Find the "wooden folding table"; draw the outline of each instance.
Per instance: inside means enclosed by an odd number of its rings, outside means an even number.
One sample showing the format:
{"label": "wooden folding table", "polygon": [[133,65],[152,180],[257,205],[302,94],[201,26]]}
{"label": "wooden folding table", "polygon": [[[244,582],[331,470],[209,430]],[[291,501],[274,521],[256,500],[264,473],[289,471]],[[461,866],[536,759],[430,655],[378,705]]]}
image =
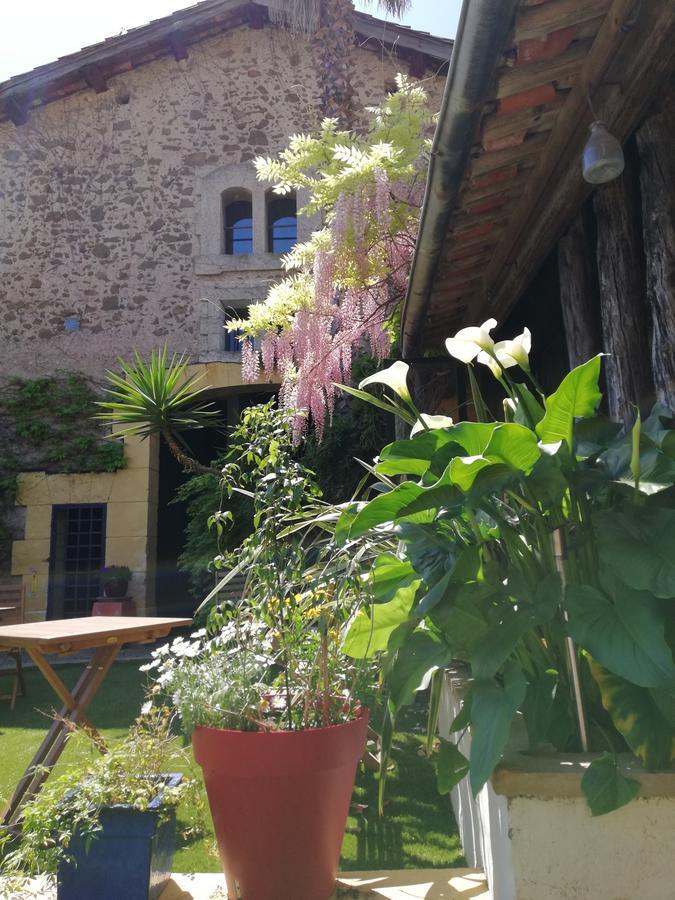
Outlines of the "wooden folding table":
{"label": "wooden folding table", "polygon": [[[86,718],[86,712],[123,644],[152,642],[168,635],[173,628],[192,625],[191,620],[175,618],[99,616],[0,626],[0,649],[24,649],[64,704],[19,782],[1,820],[3,827],[17,824],[22,804],[37,793],[63,751],[72,725],[77,724],[86,726],[104,753],[105,746],[100,736]],[[93,648],[94,653],[72,691],[68,689],[46,657],[54,654],[67,655]]]}

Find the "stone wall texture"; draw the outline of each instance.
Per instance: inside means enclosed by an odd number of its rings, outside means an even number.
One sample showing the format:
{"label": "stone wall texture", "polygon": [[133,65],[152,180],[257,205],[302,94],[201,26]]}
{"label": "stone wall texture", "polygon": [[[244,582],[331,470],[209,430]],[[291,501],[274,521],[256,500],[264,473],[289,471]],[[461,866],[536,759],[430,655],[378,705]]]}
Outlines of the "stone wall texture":
{"label": "stone wall texture", "polygon": [[[311,48],[305,39],[268,25],[262,29],[238,28],[190,47],[188,59],[178,62],[169,56],[112,79],[106,93],[84,91],[31,112],[26,125],[0,124],[0,376],[49,374],[59,370],[79,370],[98,381],[119,355],[127,358],[134,349],[145,355],[153,348],[166,344],[170,350],[187,351],[196,362],[204,345],[204,297],[220,302],[250,295],[252,279],[259,286],[278,272],[278,262],[272,257],[267,272],[239,270],[196,275],[194,260],[203,254],[198,225],[204,198],[199,194],[210,173],[221,167],[249,163],[257,154],[272,154],[283,147],[289,134],[316,126],[320,92]],[[407,66],[376,47],[353,49],[359,109],[380,102],[397,71]],[[430,104],[438,108],[444,81],[428,72]],[[80,330],[69,334],[63,326],[67,316],[80,316]]]}

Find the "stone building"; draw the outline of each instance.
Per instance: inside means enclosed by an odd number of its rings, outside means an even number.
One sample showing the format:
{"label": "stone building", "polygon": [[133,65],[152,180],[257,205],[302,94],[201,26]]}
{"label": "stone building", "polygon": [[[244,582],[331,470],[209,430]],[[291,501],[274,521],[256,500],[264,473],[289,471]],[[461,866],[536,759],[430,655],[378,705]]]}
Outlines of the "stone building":
{"label": "stone building", "polygon": [[[279,199],[254,177],[253,157],[278,152],[292,133],[312,129],[320,119],[321,90],[311,41],[280,26],[275,4],[210,0],[77,52],[0,84],[0,378],[78,372],[98,384],[117,359],[161,347],[188,355],[231,421],[251,391],[270,392],[272,385],[242,386],[237,348],[222,326],[227,316],[261,298],[280,270],[280,254],[312,230],[312,221],[295,215],[303,197]],[[25,511],[25,530],[12,547],[11,577],[24,585],[27,618],[85,613],[101,563],[128,565],[133,573],[131,592],[139,611],[164,610],[163,587],[175,582],[176,524],[167,505],[176,474],[156,443],[126,440],[126,469],[93,475],[28,472],[19,477],[18,505]],[[354,81],[358,110],[381,101],[399,70],[425,80],[432,104],[438,108],[452,42],[355,12]],[[65,587],[62,547],[70,541],[83,546],[78,564],[89,586],[75,603]],[[158,558],[162,581],[155,601]]]}

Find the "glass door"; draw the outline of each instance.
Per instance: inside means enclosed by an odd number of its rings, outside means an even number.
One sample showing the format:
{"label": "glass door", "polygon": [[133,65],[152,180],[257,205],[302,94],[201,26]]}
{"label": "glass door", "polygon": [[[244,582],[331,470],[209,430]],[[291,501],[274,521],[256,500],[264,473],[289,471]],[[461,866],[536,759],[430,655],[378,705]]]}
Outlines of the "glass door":
{"label": "glass door", "polygon": [[101,594],[100,572],[105,560],[105,540],[106,508],[105,504],[53,505],[52,512],[49,592],[47,616],[50,620],[90,615],[92,601]]}

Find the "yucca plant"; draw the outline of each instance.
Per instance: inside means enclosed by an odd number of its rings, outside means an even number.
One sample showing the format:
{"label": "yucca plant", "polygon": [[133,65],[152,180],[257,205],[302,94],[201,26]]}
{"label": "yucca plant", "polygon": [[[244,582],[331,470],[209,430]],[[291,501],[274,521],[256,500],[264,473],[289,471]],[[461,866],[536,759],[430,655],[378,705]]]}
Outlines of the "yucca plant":
{"label": "yucca plant", "polygon": [[132,364],[118,358],[122,373],[108,371],[105,376],[111,386],[106,389],[107,399],[96,404],[105,411],[95,417],[116,426],[125,426],[115,432],[119,436],[137,436],[144,440],[153,435],[162,435],[172,454],[183,467],[196,474],[212,474],[220,476],[220,471],[203,465],[190,456],[183,435],[184,431],[208,427],[217,427],[220,423],[219,412],[211,402],[203,399],[206,387],[196,387],[203,374],[186,375],[190,357],[174,354],[168,359],[166,347],[153,352],[147,365],[136,352]]}

